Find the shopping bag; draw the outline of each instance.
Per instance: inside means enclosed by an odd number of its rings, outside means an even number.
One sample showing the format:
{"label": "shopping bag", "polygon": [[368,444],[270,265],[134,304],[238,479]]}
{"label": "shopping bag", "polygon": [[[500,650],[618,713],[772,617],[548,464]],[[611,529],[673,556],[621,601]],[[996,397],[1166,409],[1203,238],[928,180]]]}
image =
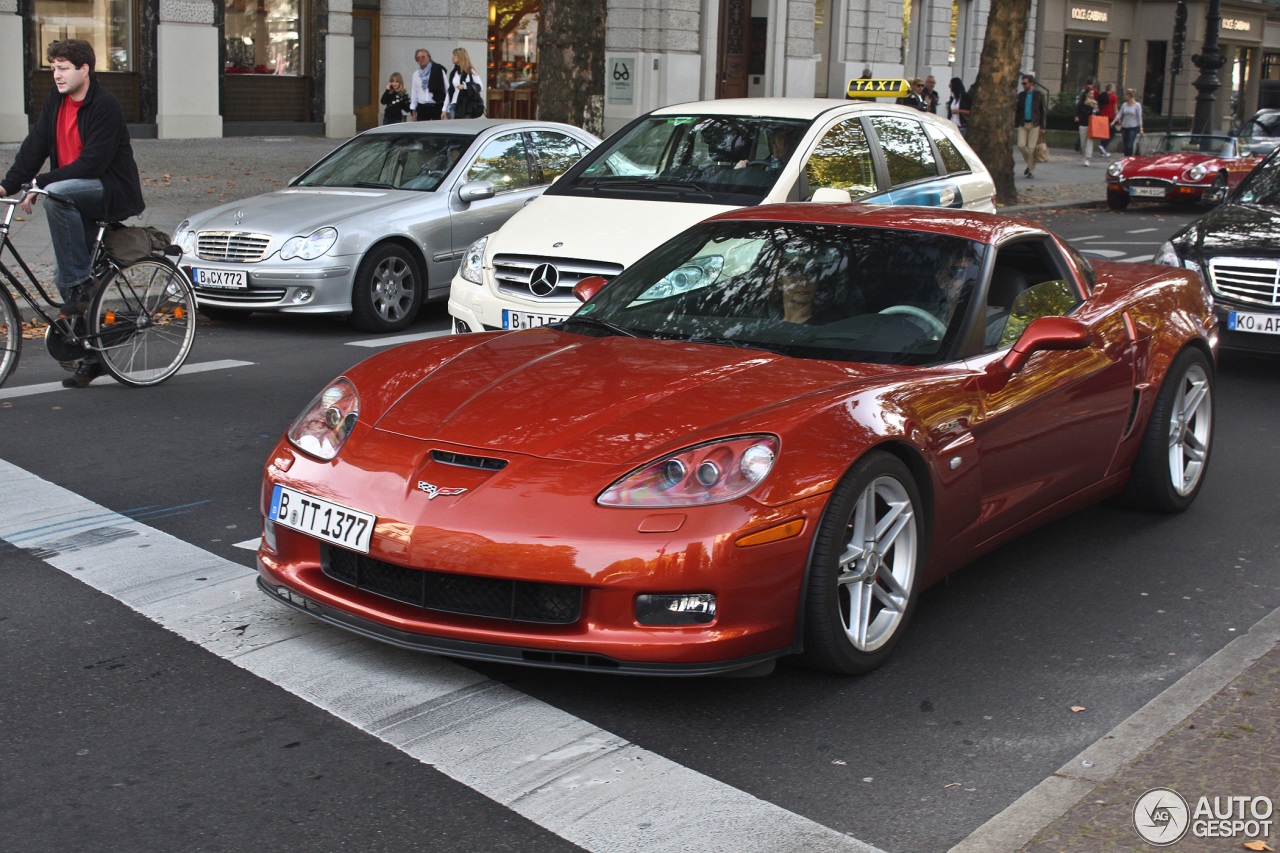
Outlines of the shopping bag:
{"label": "shopping bag", "polygon": [[1089,126],[1088,137],[1091,139],[1110,139],[1110,123],[1106,116],[1096,115],[1089,118]]}
{"label": "shopping bag", "polygon": [[1049,151],[1043,129],[1040,134],[1039,141],[1035,147],[1033,154],[1033,160],[1037,163],[1043,163],[1049,161]]}

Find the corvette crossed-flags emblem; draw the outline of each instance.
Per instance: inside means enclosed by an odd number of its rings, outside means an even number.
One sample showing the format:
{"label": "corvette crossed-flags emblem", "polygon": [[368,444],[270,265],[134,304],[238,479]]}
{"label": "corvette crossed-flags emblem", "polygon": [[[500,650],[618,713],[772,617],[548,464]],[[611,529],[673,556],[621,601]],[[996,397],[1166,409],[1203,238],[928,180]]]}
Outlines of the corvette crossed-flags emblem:
{"label": "corvette crossed-flags emblem", "polygon": [[468,489],[464,488],[448,487],[442,488],[420,480],[417,484],[417,488],[427,494],[429,500],[433,500],[436,496],[453,496],[465,493]]}

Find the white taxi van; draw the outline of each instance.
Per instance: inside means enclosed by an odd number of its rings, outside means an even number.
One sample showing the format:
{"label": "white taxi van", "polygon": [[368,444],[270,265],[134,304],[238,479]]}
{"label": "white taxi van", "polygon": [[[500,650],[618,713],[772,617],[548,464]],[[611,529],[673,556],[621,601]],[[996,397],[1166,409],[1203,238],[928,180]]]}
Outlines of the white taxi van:
{"label": "white taxi van", "polygon": [[[994,185],[989,173],[952,123],[908,106],[835,99],[753,98],[688,103],[659,109],[634,120],[594,149],[498,230],[472,244],[451,284],[449,307],[455,333],[527,328],[558,322],[578,309],[573,287],[587,276],[612,277],[659,245],[698,222],[730,209],[763,204],[804,201],[940,206],[994,212]],[[858,81],[850,83],[850,97],[906,96],[905,81]],[[689,290],[700,285],[699,270],[692,270],[673,286]]]}

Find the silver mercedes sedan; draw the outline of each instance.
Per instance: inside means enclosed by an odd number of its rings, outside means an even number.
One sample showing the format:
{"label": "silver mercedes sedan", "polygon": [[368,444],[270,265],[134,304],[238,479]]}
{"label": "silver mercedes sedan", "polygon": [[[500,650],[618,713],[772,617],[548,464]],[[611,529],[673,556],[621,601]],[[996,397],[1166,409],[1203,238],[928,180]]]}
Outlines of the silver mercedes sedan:
{"label": "silver mercedes sedan", "polygon": [[233,319],[257,311],[344,315],[362,332],[393,332],[409,325],[424,300],[448,297],[451,280],[467,247],[496,229],[601,141],[594,135],[569,125],[547,122],[477,119],[407,123],[377,127],[349,140],[280,190],[207,210],[181,222],[173,238],[184,252],[180,265],[191,276],[201,313],[213,319]]}

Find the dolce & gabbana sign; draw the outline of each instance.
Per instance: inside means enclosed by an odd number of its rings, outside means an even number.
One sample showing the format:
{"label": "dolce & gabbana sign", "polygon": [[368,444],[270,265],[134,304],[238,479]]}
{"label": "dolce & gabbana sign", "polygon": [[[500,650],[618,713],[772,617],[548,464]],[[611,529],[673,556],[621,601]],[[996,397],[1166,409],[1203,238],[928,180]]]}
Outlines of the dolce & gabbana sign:
{"label": "dolce & gabbana sign", "polygon": [[1069,2],[1066,7],[1066,29],[1109,32],[1110,5],[1074,2]]}

